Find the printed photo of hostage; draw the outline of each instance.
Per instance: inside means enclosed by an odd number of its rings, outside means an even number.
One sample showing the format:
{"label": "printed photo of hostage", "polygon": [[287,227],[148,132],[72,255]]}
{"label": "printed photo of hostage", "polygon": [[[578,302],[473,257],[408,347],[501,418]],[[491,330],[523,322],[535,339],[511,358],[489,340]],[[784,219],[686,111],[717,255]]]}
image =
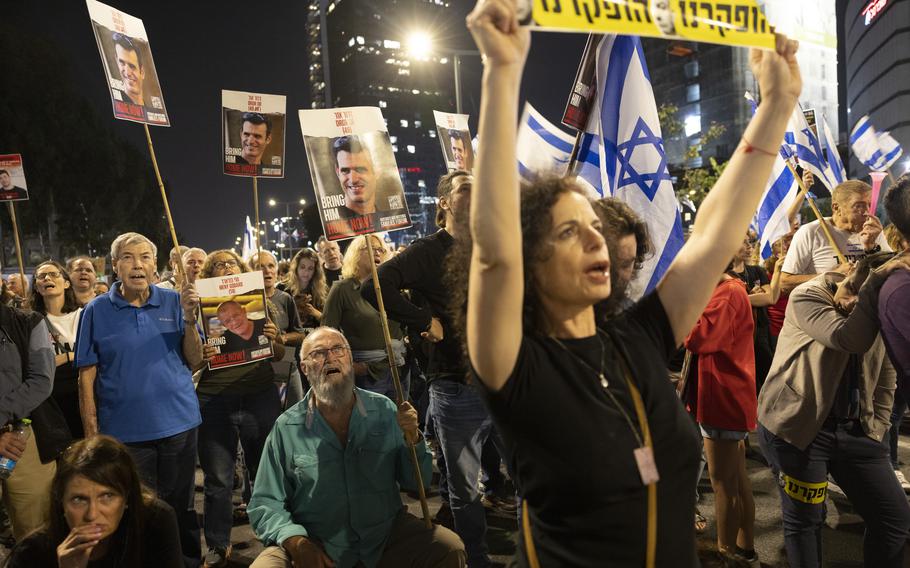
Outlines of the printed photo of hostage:
{"label": "printed photo of hostage", "polygon": [[298,112],[308,160],[326,238],[330,240],[348,239],[363,234],[401,229],[411,225],[403,188],[391,141],[380,109],[375,107],[346,107],[329,109],[302,110]]}
{"label": "printed photo of hostage", "polygon": [[279,178],[284,177],[285,150],[286,100],[285,96],[222,90],[222,146],[224,150],[224,173],[228,175],[254,177],[252,176]]}
{"label": "printed photo of hostage", "polygon": [[22,158],[20,154],[12,154],[10,155],[0,155],[0,201],[21,201],[29,199],[27,187],[22,162]]}
{"label": "printed photo of hostage", "polygon": [[242,274],[196,280],[196,286],[201,298],[202,322],[207,345],[217,352],[209,361],[209,368],[214,369],[242,365],[269,358],[273,355],[270,341],[265,333],[266,319],[266,302],[261,271]]}
{"label": "printed photo of hostage", "polygon": [[434,110],[434,117],[438,136],[448,171],[457,170],[471,172],[473,167],[474,155],[468,123],[469,116],[465,114],[446,113]]}
{"label": "printed photo of hostage", "polygon": [[111,95],[115,118],[162,126],[170,125],[146,32],[141,20],[94,0],[87,0],[88,9]]}

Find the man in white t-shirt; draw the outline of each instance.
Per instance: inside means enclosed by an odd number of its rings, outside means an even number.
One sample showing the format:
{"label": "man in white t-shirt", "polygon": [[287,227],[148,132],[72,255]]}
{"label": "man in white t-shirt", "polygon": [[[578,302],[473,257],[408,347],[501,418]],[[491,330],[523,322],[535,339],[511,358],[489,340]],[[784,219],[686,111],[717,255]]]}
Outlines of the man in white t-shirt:
{"label": "man in white t-shirt", "polygon": [[839,263],[836,252],[830,244],[818,220],[803,225],[794,235],[782,269],[781,284],[782,292],[788,293],[798,285],[820,274],[831,271],[847,272],[851,264],[874,252],[891,250],[883,234],[880,220],[869,212],[871,204],[871,186],[859,180],[848,180],[835,187],[832,193],[832,216],[826,220],[832,236],[846,259],[846,264]]}

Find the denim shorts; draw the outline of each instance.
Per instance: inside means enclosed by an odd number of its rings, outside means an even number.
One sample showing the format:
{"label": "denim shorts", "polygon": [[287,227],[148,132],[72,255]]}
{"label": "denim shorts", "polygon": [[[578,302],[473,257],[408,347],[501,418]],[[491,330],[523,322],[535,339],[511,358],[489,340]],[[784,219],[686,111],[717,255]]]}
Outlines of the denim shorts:
{"label": "denim shorts", "polygon": [[725,441],[738,441],[747,439],[750,432],[746,431],[728,430],[715,428],[701,423],[699,426],[703,437],[714,440]]}

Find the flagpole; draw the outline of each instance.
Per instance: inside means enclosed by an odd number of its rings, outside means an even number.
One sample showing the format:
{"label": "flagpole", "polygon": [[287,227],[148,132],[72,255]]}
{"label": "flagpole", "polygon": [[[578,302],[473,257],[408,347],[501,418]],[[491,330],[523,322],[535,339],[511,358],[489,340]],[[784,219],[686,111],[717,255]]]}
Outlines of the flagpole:
{"label": "flagpole", "polygon": [[11,221],[18,263],[23,299],[27,299],[28,296],[26,292],[27,284],[24,268],[24,264],[15,209],[15,203],[9,200],[7,203]]}
{"label": "flagpole", "polygon": [[[159,187],[169,229],[175,249],[179,252],[180,248],[167,197],[165,189],[158,165],[149,129],[148,124],[143,124],[146,137],[154,170]],[[177,263],[177,269],[181,279],[184,283],[188,282],[184,266],[182,260]]]}
{"label": "flagpole", "polygon": [[[813,198],[808,195],[808,189],[805,185],[802,179],[797,173],[793,164],[789,160],[785,160],[787,165],[800,187],[800,191],[798,195],[804,195],[808,202],[832,248],[833,248],[840,263],[843,264],[847,262],[846,258],[834,239],[829,227],[826,221],[819,210]],[[800,203],[799,198],[796,203]]]}
{"label": "flagpole", "polygon": [[[398,366],[395,361],[387,314],[385,310],[378,272],[374,258],[374,251],[372,243],[373,233],[369,233],[365,237],[369,254],[373,281],[378,304],[381,325],[384,337],[389,365],[397,398],[397,404],[399,405],[406,401],[406,394],[403,390],[398,371]],[[422,512],[427,528],[432,528],[432,524],[419,463],[416,452],[416,447],[406,440],[414,470]]]}

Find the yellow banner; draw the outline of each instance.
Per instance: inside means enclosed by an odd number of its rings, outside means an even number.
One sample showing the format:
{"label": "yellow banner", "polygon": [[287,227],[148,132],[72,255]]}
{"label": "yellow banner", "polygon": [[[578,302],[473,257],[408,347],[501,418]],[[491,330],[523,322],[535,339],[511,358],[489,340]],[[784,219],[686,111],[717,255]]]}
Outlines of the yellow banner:
{"label": "yellow banner", "polygon": [[546,29],[631,35],[681,39],[719,44],[773,49],[775,45],[773,30],[754,0],[533,0],[531,19],[538,27]]}

